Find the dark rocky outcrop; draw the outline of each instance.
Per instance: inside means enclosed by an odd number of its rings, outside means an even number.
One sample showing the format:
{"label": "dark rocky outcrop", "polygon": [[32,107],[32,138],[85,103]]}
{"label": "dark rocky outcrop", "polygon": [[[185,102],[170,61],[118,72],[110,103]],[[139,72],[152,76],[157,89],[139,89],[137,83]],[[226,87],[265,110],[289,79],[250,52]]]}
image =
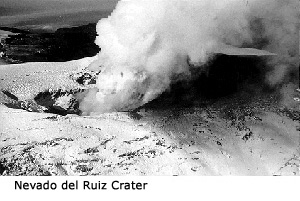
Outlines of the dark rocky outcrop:
{"label": "dark rocky outcrop", "polygon": [[94,43],[96,35],[96,24],[90,24],[82,26],[69,28],[62,28],[53,33],[33,33],[13,28],[0,27],[1,30],[9,31],[15,33],[19,33],[16,35],[12,35],[8,38],[2,39],[0,47],[0,52],[2,52],[2,59],[10,63],[37,62],[60,62],[78,59],[85,57],[93,56],[99,52],[98,46]]}

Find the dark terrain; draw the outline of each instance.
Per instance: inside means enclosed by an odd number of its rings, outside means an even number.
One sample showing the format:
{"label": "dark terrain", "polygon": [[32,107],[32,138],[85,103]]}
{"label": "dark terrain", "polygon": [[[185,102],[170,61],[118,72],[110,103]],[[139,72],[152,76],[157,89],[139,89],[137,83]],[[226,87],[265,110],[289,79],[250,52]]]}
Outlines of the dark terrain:
{"label": "dark terrain", "polygon": [[95,23],[77,27],[67,28],[61,28],[53,33],[36,33],[28,31],[5,27],[0,27],[0,30],[9,31],[15,33],[19,33],[16,35],[12,35],[8,38],[2,40],[0,46],[0,52],[2,52],[2,59],[9,63],[39,62],[62,62],[66,61],[79,59],[85,57],[93,56],[99,52],[99,48],[94,42],[96,35],[96,24]]}

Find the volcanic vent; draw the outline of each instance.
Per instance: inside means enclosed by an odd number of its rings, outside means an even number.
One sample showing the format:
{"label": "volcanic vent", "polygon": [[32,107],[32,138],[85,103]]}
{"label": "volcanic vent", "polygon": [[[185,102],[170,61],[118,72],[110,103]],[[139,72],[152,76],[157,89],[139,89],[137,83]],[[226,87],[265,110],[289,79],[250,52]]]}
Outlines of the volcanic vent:
{"label": "volcanic vent", "polygon": [[299,14],[297,1],[274,1],[268,0],[260,1],[256,0],[246,1],[233,0],[225,1],[218,0],[212,1],[205,0],[201,1],[134,1],[120,1],[110,17],[100,20],[97,26],[97,34],[96,43],[101,49],[96,60],[89,65],[88,69],[95,72],[101,71],[97,78],[96,86],[83,94],[79,99],[80,103],[79,109],[85,114],[133,110],[155,99],[165,92],[172,91],[189,91],[188,96],[212,96],[216,98],[235,92],[247,83],[256,83],[256,88],[261,85],[276,89],[283,83],[294,82],[297,76],[299,61],[298,38]]}

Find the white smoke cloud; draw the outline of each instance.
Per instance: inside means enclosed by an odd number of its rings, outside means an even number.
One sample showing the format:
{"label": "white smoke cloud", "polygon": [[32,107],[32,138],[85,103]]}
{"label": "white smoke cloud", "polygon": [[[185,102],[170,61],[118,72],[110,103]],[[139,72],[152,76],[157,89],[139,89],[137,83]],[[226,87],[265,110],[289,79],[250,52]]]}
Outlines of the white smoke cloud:
{"label": "white smoke cloud", "polygon": [[263,49],[277,54],[277,56],[271,56],[268,63],[274,70],[269,73],[266,80],[273,85],[281,81],[290,68],[294,69],[298,62],[299,51],[298,47],[299,13],[299,0],[293,0],[154,0],[124,0],[119,2],[110,17],[100,20],[97,26],[97,34],[96,43],[101,49],[97,60],[89,66],[90,70],[101,71],[97,81],[97,87],[90,90],[80,103],[80,109],[86,114],[93,112],[100,112],[121,111],[134,109],[154,99],[167,89],[171,82],[190,77],[189,62],[201,70],[212,57],[216,53],[234,54],[265,55],[265,51],[257,51],[253,48]]}

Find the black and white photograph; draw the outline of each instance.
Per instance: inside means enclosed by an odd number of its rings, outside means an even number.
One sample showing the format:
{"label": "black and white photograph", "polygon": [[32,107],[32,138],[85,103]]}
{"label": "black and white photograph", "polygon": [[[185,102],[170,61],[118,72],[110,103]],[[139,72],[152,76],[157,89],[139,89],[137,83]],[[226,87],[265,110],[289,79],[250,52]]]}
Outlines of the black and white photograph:
{"label": "black and white photograph", "polygon": [[[300,123],[299,52],[300,0],[64,0],[0,0],[0,176],[208,176],[300,176]],[[144,188],[143,184],[119,184],[113,188],[123,189]]]}

